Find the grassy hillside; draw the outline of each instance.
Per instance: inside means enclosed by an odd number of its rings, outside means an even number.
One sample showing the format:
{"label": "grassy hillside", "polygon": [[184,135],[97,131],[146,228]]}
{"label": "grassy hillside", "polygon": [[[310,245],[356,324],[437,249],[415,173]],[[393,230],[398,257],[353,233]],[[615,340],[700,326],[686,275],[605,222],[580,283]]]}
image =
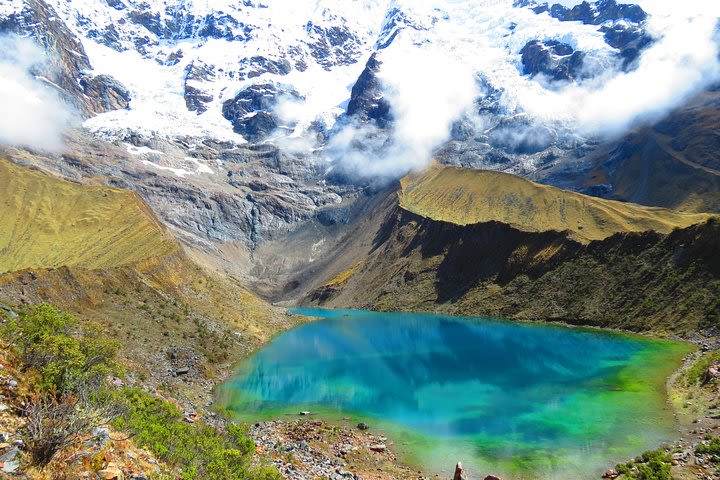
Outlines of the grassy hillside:
{"label": "grassy hillside", "polygon": [[339,264],[326,273],[326,283],[310,292],[306,301],[328,307],[415,311],[439,311],[458,314],[495,316],[519,319],[550,320],[665,334],[689,335],[698,330],[720,328],[720,220],[714,215],[683,213],[594,198],[500,173],[435,166],[427,171],[402,179],[398,205],[373,214],[385,220],[370,232],[350,232],[348,250],[353,251],[353,238],[372,238],[372,244],[362,262]]}
{"label": "grassy hillside", "polygon": [[625,329],[662,335],[692,335],[698,329],[720,329],[720,222],[715,220],[662,235],[654,232],[618,234],[583,245],[560,232],[530,233],[496,222],[463,226],[428,219],[398,208],[377,234],[377,246],[365,261],[311,293],[306,301],[332,308],[358,308],[391,311],[437,311],[454,314],[488,316],[541,321],[552,320],[575,324]]}
{"label": "grassy hillside", "polygon": [[675,228],[681,228],[706,221],[710,215],[675,212],[661,208],[649,207],[601,199],[535,183],[516,176],[497,172],[435,166],[421,173],[408,176],[401,181],[400,205],[403,209],[421,216],[460,225],[467,225],[492,221],[504,223],[524,232],[569,231],[571,237],[583,243],[606,238],[616,233],[650,231],[669,233]]}
{"label": "grassy hillside", "polygon": [[[49,303],[77,315],[80,320],[96,322],[111,336],[124,344],[119,356],[130,369],[144,378],[143,384],[171,389],[174,397],[189,403],[205,405],[214,381],[227,375],[235,362],[268,340],[272,335],[295,324],[297,319],[285,315],[247,290],[239,281],[204,269],[189,259],[140,198],[131,191],[70,183],[0,160],[0,203],[3,214],[0,218],[0,304],[15,305]],[[182,377],[169,375],[174,368],[190,366],[190,373]]]}
{"label": "grassy hillside", "polygon": [[105,187],[87,187],[61,180],[18,166],[0,158],[0,204],[2,211],[0,218],[0,273],[29,268],[71,266],[90,268],[108,268],[131,263],[150,257],[169,254],[177,248],[174,241],[137,195],[129,191]]}

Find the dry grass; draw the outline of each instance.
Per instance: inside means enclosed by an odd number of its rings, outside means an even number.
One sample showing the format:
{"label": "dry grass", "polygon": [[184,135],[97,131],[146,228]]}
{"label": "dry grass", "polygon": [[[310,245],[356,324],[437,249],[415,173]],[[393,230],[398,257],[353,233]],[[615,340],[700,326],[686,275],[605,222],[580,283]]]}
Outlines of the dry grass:
{"label": "dry grass", "polygon": [[137,195],[130,191],[111,188],[82,186],[45,175],[0,159],[0,205],[3,213],[0,217],[0,273],[30,268],[56,268],[62,266],[75,266],[87,268],[110,268],[173,252],[177,247],[171,236],[157,220]]}
{"label": "dry grass", "polygon": [[504,223],[526,232],[559,231],[569,231],[572,237],[583,243],[606,238],[618,232],[656,231],[660,233],[668,233],[677,227],[681,228],[703,222],[711,217],[707,214],[683,213],[661,208],[651,207],[602,199],[535,183],[516,176],[498,172],[436,166],[421,173],[408,176],[401,181],[400,206],[406,210],[428,218],[463,225],[494,221]]}

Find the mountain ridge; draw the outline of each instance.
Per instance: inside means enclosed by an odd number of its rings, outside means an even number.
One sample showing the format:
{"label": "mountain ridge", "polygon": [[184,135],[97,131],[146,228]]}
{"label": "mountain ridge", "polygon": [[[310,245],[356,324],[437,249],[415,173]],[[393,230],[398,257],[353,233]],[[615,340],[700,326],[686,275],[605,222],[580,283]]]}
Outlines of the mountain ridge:
{"label": "mountain ridge", "polygon": [[456,168],[436,165],[424,171],[404,177],[400,182],[399,205],[410,212],[433,219],[463,225],[496,221],[524,231],[537,232],[552,230],[570,232],[570,237],[583,243],[603,239],[620,232],[638,232],[650,230],[668,234],[673,228],[684,227],[703,222],[712,217],[707,214],[693,214],[602,199],[532,182],[523,178],[500,172]]}

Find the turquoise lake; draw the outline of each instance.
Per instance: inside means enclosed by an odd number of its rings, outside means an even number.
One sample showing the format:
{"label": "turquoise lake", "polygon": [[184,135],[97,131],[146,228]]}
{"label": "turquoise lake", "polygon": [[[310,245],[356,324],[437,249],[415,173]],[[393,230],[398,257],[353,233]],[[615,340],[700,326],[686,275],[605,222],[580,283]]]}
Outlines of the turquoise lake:
{"label": "turquoise lake", "polygon": [[524,324],[479,318],[465,318],[440,315],[299,309],[292,313],[323,318],[285,332],[240,365],[234,377],[222,387],[223,402],[241,418],[250,421],[294,415],[304,409],[332,421],[351,416],[353,424],[363,420],[395,442],[394,447],[405,459],[432,473],[449,473],[459,459],[473,478],[492,473],[508,478],[598,478],[598,474],[618,462],[673,439],[676,427],[665,394],[665,381],[690,348],[684,344],[613,333],[535,324]]}

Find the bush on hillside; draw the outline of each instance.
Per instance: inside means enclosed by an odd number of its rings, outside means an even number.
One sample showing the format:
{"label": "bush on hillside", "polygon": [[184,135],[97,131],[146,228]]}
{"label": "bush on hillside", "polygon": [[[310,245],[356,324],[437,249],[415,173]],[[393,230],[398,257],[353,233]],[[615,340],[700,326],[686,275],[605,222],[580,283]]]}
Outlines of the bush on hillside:
{"label": "bush on hillside", "polygon": [[41,304],[13,319],[8,319],[2,329],[2,334],[15,348],[25,370],[38,374],[38,380],[35,385],[38,391],[60,398],[64,395],[77,393],[78,391],[97,390],[108,375],[117,373],[119,367],[115,360],[120,344],[105,337],[96,326],[80,328],[77,319],[69,313],[61,312],[48,304]]}
{"label": "bush on hillside", "polygon": [[222,431],[201,422],[190,424],[184,421],[181,412],[172,404],[137,389],[126,388],[116,393],[127,406],[129,414],[116,420],[113,425],[119,429],[133,433],[135,441],[168,463],[182,468],[182,480],[220,480],[231,479],[277,480],[281,477],[275,468],[251,465],[252,455],[255,450],[254,442],[246,436],[246,428],[229,422]]}

